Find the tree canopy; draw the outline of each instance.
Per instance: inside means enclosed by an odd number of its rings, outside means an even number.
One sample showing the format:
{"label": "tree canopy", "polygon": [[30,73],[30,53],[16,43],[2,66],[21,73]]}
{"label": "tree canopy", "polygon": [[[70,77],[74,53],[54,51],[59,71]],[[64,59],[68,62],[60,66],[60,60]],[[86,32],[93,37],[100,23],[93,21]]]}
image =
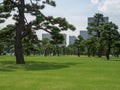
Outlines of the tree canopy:
{"label": "tree canopy", "polygon": [[[2,0],[0,3],[0,23],[5,22],[6,18],[10,17],[10,16],[16,21],[15,24],[15,49],[16,63],[19,64],[23,64],[25,63],[23,54],[22,39],[28,35],[33,31],[31,30],[39,30],[37,29],[43,30],[51,34],[54,34],[55,30],[61,31],[64,30],[69,30],[67,29],[75,30],[75,27],[71,24],[68,23],[65,18],[60,18],[62,17],[55,18],[51,16],[46,16],[40,11],[44,9],[46,5],[54,6],[54,7],[56,6],[55,1],[51,0]],[[35,20],[30,21],[26,19],[26,14],[30,14],[30,15],[35,17]]]}

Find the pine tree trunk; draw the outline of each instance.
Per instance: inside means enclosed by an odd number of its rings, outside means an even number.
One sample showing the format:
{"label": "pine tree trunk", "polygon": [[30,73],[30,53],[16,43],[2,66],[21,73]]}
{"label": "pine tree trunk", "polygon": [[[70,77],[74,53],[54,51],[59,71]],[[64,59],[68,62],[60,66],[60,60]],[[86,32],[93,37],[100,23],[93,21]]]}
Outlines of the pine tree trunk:
{"label": "pine tree trunk", "polygon": [[[101,58],[102,56],[102,45],[99,39],[98,41],[100,45],[98,48],[98,57]],[[98,38],[100,39],[100,35]]]}
{"label": "pine tree trunk", "polygon": [[88,48],[87,54],[89,58],[91,56],[90,52],[90,48]]}
{"label": "pine tree trunk", "polygon": [[59,57],[60,56],[59,47],[60,46],[56,45],[57,49],[57,53]]}
{"label": "pine tree trunk", "polygon": [[67,54],[65,52],[65,48],[63,48],[63,55]]}
{"label": "pine tree trunk", "polygon": [[53,50],[53,56],[56,56],[56,52],[57,51]]}
{"label": "pine tree trunk", "polygon": [[47,56],[48,55],[47,50],[47,49],[46,47],[44,54],[44,56]]}
{"label": "pine tree trunk", "polygon": [[16,64],[25,64],[23,52],[22,47],[21,39],[19,37],[18,39],[18,35],[15,39],[15,52],[16,60]]}
{"label": "pine tree trunk", "polygon": [[106,57],[108,61],[110,58],[109,54],[110,56],[111,46],[109,43],[107,52]]}
{"label": "pine tree trunk", "polygon": [[24,29],[25,22],[24,21],[24,0],[20,0],[20,2],[19,0],[20,4],[18,8],[19,16],[18,15],[19,18],[16,30],[15,44],[15,52],[16,60],[16,64],[25,64],[23,52],[22,45],[22,32]]}
{"label": "pine tree trunk", "polygon": [[101,58],[102,56],[102,52],[101,45],[98,50],[98,57]]}
{"label": "pine tree trunk", "polygon": [[80,49],[78,47],[78,57],[80,57]]}

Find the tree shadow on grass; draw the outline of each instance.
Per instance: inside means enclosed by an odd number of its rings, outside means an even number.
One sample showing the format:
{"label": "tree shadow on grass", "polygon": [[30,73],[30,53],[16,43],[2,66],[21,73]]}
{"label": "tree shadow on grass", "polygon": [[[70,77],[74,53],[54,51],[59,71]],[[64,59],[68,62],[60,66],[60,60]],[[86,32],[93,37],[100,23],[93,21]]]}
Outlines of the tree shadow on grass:
{"label": "tree shadow on grass", "polygon": [[116,62],[120,62],[120,58],[114,58],[116,59],[110,58],[109,60],[105,59],[105,61],[107,61],[112,62],[110,61]]}
{"label": "tree shadow on grass", "polygon": [[120,60],[106,60],[109,61],[113,61],[120,62]]}
{"label": "tree shadow on grass", "polygon": [[29,61],[24,65],[16,65],[15,62],[9,61],[0,61],[0,72],[6,72],[17,71],[21,70],[28,71],[33,71],[48,70],[53,70],[65,68],[68,68],[74,65],[80,64],[82,63],[64,63],[50,62],[37,62],[31,61],[33,62]]}

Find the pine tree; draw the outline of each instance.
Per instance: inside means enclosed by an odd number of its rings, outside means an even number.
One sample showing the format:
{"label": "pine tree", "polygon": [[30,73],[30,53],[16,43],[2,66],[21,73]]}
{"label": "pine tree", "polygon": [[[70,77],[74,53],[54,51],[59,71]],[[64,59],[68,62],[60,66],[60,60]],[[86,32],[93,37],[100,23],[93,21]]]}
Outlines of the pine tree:
{"label": "pine tree", "polygon": [[[33,30],[35,30],[40,29],[45,31],[49,33],[53,32],[50,30],[55,26],[59,28],[61,30],[66,30],[70,28],[71,30],[75,30],[75,27],[67,22],[64,18],[55,18],[46,16],[40,11],[45,8],[46,5],[56,6],[55,2],[52,0],[2,0],[0,3],[0,21],[1,23],[5,21],[6,19],[7,18],[11,16],[16,21],[15,26],[16,26],[15,29],[15,49],[16,63],[19,64],[25,64],[24,56],[23,54],[22,39],[28,35],[29,35],[29,33]],[[36,17],[36,19],[32,21],[28,22],[28,20],[26,18],[26,14],[30,14],[32,16]],[[11,12],[15,12],[15,14],[13,13]]]}

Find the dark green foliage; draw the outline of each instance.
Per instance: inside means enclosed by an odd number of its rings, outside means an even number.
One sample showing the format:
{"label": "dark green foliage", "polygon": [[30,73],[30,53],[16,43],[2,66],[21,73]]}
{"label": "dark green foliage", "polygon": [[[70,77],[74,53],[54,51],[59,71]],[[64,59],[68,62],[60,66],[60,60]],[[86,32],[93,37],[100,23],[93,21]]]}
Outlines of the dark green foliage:
{"label": "dark green foliage", "polygon": [[14,5],[9,1],[11,0],[1,0],[4,1],[0,3],[0,23],[4,23],[6,18],[10,17],[11,15],[11,13],[10,15],[11,11],[14,7]]}
{"label": "dark green foliage", "polygon": [[99,58],[100,57],[103,55],[104,55],[108,58],[107,59],[111,58],[108,56],[111,54],[118,56],[119,56],[120,53],[119,52],[120,49],[118,48],[119,46],[120,45],[115,43],[120,41],[120,35],[118,31],[118,26],[111,22],[105,22],[104,19],[103,14],[98,14],[100,13],[96,14],[95,14],[93,22],[90,22],[88,28],[87,26],[88,31],[91,36],[92,37],[88,39],[86,43],[88,50],[87,48],[88,52],[88,56],[91,56],[89,55],[93,54],[93,56],[97,54]]}
{"label": "dark green foliage", "polygon": [[42,3],[46,3],[51,5],[54,6],[56,6],[56,5],[55,1],[51,0],[45,0],[47,1]]}
{"label": "dark green foliage", "polygon": [[89,23],[87,28],[90,35],[97,35],[95,36],[100,37],[101,27],[101,26],[105,23],[103,14],[98,13],[94,15],[93,22],[91,22]]}
{"label": "dark green foliage", "polygon": [[83,41],[84,40],[82,36],[80,35],[79,35],[75,42],[75,47],[76,45],[77,49],[78,54],[76,54],[80,57],[81,52],[84,50]]}
{"label": "dark green foliage", "polygon": [[106,47],[106,56],[108,60],[109,58],[109,56],[111,52],[111,49],[118,40],[119,42],[120,35],[118,31],[117,32],[118,26],[111,22],[107,23],[103,25],[103,30],[101,35],[102,37],[101,36],[102,40],[102,41]]}
{"label": "dark green foliage", "polygon": [[[11,16],[16,22],[15,23],[16,28],[15,29],[15,49],[16,63],[19,64],[23,64],[25,63],[23,53],[25,51],[21,50],[23,49],[22,45],[22,41],[26,40],[24,38],[28,36],[29,35],[34,35],[33,33],[31,34],[32,30],[39,30],[37,29],[43,30],[51,34],[55,37],[56,36],[54,35],[58,35],[60,39],[61,37],[59,33],[62,30],[69,30],[67,29],[75,30],[75,27],[67,22],[65,18],[59,18],[61,17],[55,18],[47,16],[44,15],[41,11],[41,10],[45,8],[46,5],[56,6],[55,2],[52,0],[27,0],[27,3],[26,0],[2,0],[0,4],[0,23],[4,22],[6,19],[7,18]],[[36,17],[36,19],[31,21],[28,21],[25,14],[30,14],[32,16]],[[12,11],[17,12],[13,15],[10,15],[13,13],[11,13]],[[56,34],[55,31],[56,29],[58,33]],[[29,43],[31,43],[30,41]]]}
{"label": "dark green foliage", "polygon": [[119,39],[115,41],[112,49],[112,54],[117,57],[119,57],[120,53],[120,36],[119,34]]}
{"label": "dark green foliage", "polygon": [[4,19],[0,19],[0,23],[4,23],[6,21]]}
{"label": "dark green foliage", "polygon": [[93,20],[93,21],[89,23],[87,29],[88,29],[88,33],[92,36],[96,37],[97,39],[96,40],[98,44],[97,49],[97,53],[98,57],[101,57],[103,52],[102,53],[103,49],[102,51],[102,45],[100,37],[101,39],[101,33],[103,28],[102,27],[104,24],[105,23],[103,14],[98,13],[94,15]]}
{"label": "dark green foliage", "polygon": [[0,39],[1,37],[0,41],[9,42],[13,42],[14,40],[15,34],[15,30],[16,26],[14,25],[7,25],[6,27],[1,30],[0,31]]}
{"label": "dark green foliage", "polygon": [[17,26],[13,25],[7,25],[6,27],[1,30],[0,31],[0,47],[1,49],[0,50],[1,54],[0,55],[4,55],[12,53],[11,54],[13,53],[14,40],[15,34],[15,27]]}
{"label": "dark green foliage", "polygon": [[95,55],[97,52],[97,47],[98,45],[96,41],[98,39],[95,37],[92,37],[88,38],[88,39],[84,41],[84,43],[87,49],[87,54],[90,58],[90,56],[95,56]]}

